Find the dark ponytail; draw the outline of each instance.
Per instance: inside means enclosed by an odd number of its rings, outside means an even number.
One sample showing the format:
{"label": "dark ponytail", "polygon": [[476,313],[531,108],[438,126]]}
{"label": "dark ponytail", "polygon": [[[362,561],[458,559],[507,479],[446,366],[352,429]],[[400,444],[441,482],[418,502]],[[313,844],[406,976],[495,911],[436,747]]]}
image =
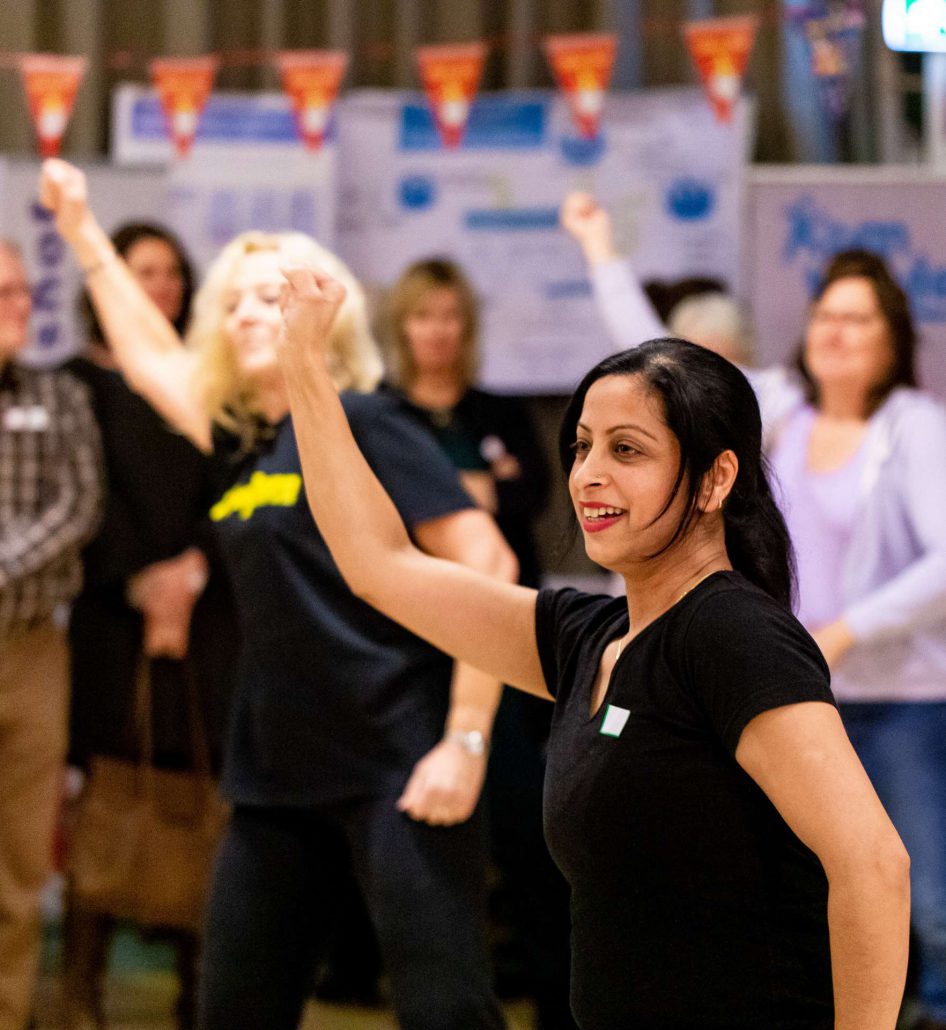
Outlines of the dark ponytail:
{"label": "dark ponytail", "polygon": [[789,608],[794,600],[794,561],[788,530],[770,489],[767,465],[761,451],[762,429],[758,404],[749,382],[734,364],[706,349],[675,338],[662,338],[605,358],[585,376],[566,408],[559,439],[559,452],[563,469],[568,475],[573,461],[572,448],[586,395],[593,382],[610,375],[640,376],[662,400],[666,423],[679,442],[680,462],[676,480],[664,510],[668,509],[682,489],[686,495],[685,510],[669,542],[662,550],[670,549],[690,528],[697,515],[701,482],[721,452],[731,449],[738,459],[738,475],[723,509],[726,548],[734,569]]}
{"label": "dark ponytail", "polygon": [[740,462],[740,475],[724,507],[725,543],[730,560],[736,570],[789,608],[794,605],[795,577],[794,555],[784,518],[774,499],[769,483],[768,463],[763,458],[761,484],[756,490],[739,489],[742,467]]}

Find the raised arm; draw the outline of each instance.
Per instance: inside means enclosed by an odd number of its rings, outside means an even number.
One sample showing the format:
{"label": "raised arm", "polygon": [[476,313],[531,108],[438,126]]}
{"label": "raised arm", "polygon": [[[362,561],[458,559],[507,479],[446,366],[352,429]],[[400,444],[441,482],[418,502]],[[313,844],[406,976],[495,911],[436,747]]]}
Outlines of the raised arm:
{"label": "raised arm", "polygon": [[284,299],[286,326],[280,348],[310,508],[340,570],[353,592],[439,649],[505,682],[542,696],[547,696],[535,638],[535,592],[485,575],[473,569],[424,553],[411,541],[398,512],[359,451],[325,365],[323,349],[345,288],[322,272],[304,268],[287,269],[288,284]]}
{"label": "raised arm", "polygon": [[614,342],[623,350],[636,347],[646,340],[665,336],[669,333],[654,310],[638,279],[627,262],[617,252],[614,245],[610,217],[605,209],[589,194],[574,191],[565,198],[560,213],[561,226],[580,244],[586,261],[598,310]]}
{"label": "raised arm", "polygon": [[880,803],[846,735],[836,709],[827,703],[808,702],[768,710],[750,721],[740,737],[735,756],[741,767],[757,782],[798,837],[819,857],[829,882],[828,915],[837,1030],[894,1030],[905,984],[909,928],[909,860],[900,839]]}
{"label": "raised arm", "polygon": [[83,171],[60,159],[49,159],[43,163],[39,186],[40,201],[54,214],[58,231],[70,247],[84,273],[86,284],[109,347],[130,386],[146,400],[170,423],[205,453],[211,449],[211,422],[200,405],[195,380],[195,356],[186,350],[175,330],[153,302],[117,253],[88,205],[87,186]]}

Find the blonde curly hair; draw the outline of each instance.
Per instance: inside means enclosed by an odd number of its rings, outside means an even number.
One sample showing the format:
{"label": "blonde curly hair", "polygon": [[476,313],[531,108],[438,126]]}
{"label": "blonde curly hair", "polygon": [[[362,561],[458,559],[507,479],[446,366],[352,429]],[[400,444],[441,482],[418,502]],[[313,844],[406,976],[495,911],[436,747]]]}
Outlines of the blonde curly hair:
{"label": "blonde curly hair", "polygon": [[201,384],[201,403],[212,421],[230,429],[244,429],[255,422],[258,411],[254,388],[240,373],[235,354],[225,330],[225,299],[241,261],[249,254],[271,251],[287,264],[303,263],[324,269],[346,287],[347,294],[332,331],[329,347],[329,359],[333,380],[339,390],[352,389],[366,393],[376,387],[381,375],[382,365],[377,345],[371,332],[364,293],[348,267],[337,257],[310,237],[300,232],[266,233],[253,231],[241,234],[228,243],[215,259],[194,299],[192,316],[185,343],[198,357],[197,381]]}

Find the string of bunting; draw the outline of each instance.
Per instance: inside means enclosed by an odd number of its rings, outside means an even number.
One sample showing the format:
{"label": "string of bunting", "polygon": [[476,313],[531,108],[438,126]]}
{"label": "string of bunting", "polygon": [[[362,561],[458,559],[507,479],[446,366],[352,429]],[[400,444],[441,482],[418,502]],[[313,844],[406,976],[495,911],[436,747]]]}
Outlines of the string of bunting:
{"label": "string of bunting", "polygon": [[[291,104],[300,140],[312,152],[321,148],[349,62],[349,54],[335,50],[247,50],[188,58],[158,58],[147,61],[149,76],[159,96],[169,137],[179,158],[188,156],[220,66],[267,64],[276,68]],[[670,19],[646,19],[642,33],[643,37],[680,29],[717,120],[729,122],[760,23],[770,14],[684,22]],[[488,41],[418,47],[415,52],[419,77],[444,149],[455,149],[462,144],[490,47],[510,45],[511,37],[497,37]],[[598,136],[618,46],[617,36],[611,32],[543,36],[541,45],[557,85],[566,98],[578,134],[589,140]],[[826,107],[836,117],[845,107],[864,22],[862,0],[798,0],[787,5],[784,17],[804,30],[811,46],[813,70],[823,84]],[[19,69],[42,156],[57,155],[87,64],[86,57],[0,52],[0,67],[11,64]],[[109,66],[127,69],[136,62],[127,52],[111,56]]]}

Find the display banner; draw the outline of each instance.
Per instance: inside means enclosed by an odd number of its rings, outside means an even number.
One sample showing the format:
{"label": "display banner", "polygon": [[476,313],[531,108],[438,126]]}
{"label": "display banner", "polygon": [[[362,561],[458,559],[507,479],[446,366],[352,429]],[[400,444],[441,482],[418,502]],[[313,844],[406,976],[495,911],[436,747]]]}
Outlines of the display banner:
{"label": "display banner", "polygon": [[[246,229],[306,231],[331,247],[335,215],[335,145],[327,146],[314,155],[300,148],[289,121],[290,138],[280,146],[229,145],[196,149],[188,162],[175,162],[172,170],[83,166],[88,176],[91,206],[108,233],[125,222],[146,220],[165,225],[177,233],[201,276],[210,260],[229,239]],[[56,230],[52,216],[36,201],[39,162],[0,162],[0,234],[20,244],[33,290],[32,339],[24,360],[37,365],[56,364],[77,352],[84,344],[85,334],[78,315],[77,299],[83,285],[79,269]]]}
{"label": "display banner", "polygon": [[211,91],[218,63],[217,58],[206,56],[194,58],[161,58],[152,60],[149,64],[151,79],[158,93],[165,118],[168,133],[179,157],[187,156],[192,147],[202,113]]}
{"label": "display banner", "polygon": [[[222,161],[232,145],[257,147],[277,157],[292,150],[299,151],[298,134],[290,101],[283,92],[214,92],[208,99],[197,133],[198,149],[218,152]],[[173,147],[167,135],[165,119],[157,92],[137,84],[123,84],[114,89],[112,103],[111,159],[119,165],[168,166],[175,163]],[[325,140],[330,143],[334,138],[334,118],[329,124]]]}
{"label": "display banner", "polygon": [[335,180],[336,146],[323,146],[316,154],[305,150],[294,140],[291,148],[261,147],[250,145],[196,149],[188,162],[177,162],[168,170],[165,220],[183,240],[197,266],[204,271],[222,246],[238,234],[251,230],[267,232],[297,231],[309,234],[328,247],[333,247],[336,193]]}
{"label": "display banner", "polygon": [[921,382],[946,398],[946,241],[940,228],[946,219],[946,177],[914,168],[829,168],[800,166],[782,169],[755,168],[751,175],[745,245],[747,293],[756,325],[760,365],[791,356],[801,338],[808,304],[827,262],[839,250],[864,247],[883,256],[909,296],[921,337],[920,357]]}
{"label": "display banner", "polygon": [[[82,285],[79,269],[56,230],[53,218],[38,202],[36,193],[40,167],[38,161],[13,161],[0,164],[0,234],[17,242],[21,249],[32,289],[33,309],[30,327],[30,344],[22,359],[32,365],[57,364],[76,353],[83,345],[84,335],[78,314],[77,301]],[[104,227],[110,232],[124,221],[160,220],[166,205],[164,174],[86,165],[91,202]]]}
{"label": "display banner", "polygon": [[578,138],[565,100],[547,91],[480,96],[471,114],[462,149],[443,151],[429,110],[421,96],[379,92],[353,93],[340,102],[340,166],[354,171],[344,175],[338,204],[338,248],[377,301],[410,261],[439,254],[454,258],[470,277],[482,304],[482,382],[489,388],[512,393],[569,393],[584,372],[614,348],[595,307],[580,249],[558,226],[558,208],[569,189],[593,191],[612,213],[618,245],[645,278],[713,274],[738,288],[740,223],[749,137],[746,104],[738,104],[731,125],[717,124],[699,89],[686,88],[610,96],[605,129],[592,141]]}
{"label": "display banner", "polygon": [[139,86],[125,85],[117,88],[114,95],[112,145],[115,159],[124,164],[164,164],[169,170],[166,201],[159,214],[183,239],[196,263],[203,269],[220,248],[235,235],[246,230],[307,232],[331,247],[334,236],[336,193],[336,137],[332,118],[320,149],[314,152],[300,147],[291,104],[283,93],[218,93],[209,97],[199,135],[200,142],[187,161],[171,161],[169,144],[163,134],[161,111],[155,92]]}
{"label": "display banner", "polygon": [[754,42],[758,21],[754,16],[704,20],[685,23],[683,27],[684,38],[716,117],[724,123],[730,120],[733,106],[740,95],[742,80]]}
{"label": "display banner", "polygon": [[486,53],[486,45],[479,43],[421,47],[416,52],[421,81],[432,111],[439,135],[444,147],[455,150],[461,144],[482,74]]}
{"label": "display banner", "polygon": [[286,51],[276,55],[275,62],[280,73],[284,90],[291,102],[299,135],[308,150],[318,150],[324,141],[332,111],[348,64],[348,55],[341,51],[308,50],[304,51]]}
{"label": "display banner", "polygon": [[88,63],[86,57],[43,54],[20,54],[17,61],[39,145],[40,155],[45,158],[57,156],[74,104],[77,92]]}
{"label": "display banner", "polygon": [[592,139],[598,134],[605,96],[611,78],[617,47],[617,37],[613,34],[576,34],[549,36],[544,41],[544,48],[557,83],[566,97],[579,133],[585,138]]}

